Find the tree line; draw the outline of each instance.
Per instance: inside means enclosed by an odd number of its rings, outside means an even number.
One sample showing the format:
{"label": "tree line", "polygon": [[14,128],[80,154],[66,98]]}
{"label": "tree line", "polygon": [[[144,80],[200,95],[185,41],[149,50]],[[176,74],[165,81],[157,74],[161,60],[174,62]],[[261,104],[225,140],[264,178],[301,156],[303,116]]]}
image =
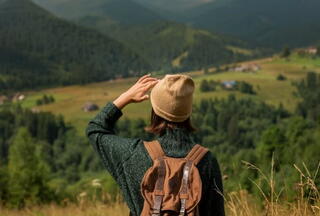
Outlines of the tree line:
{"label": "tree line", "polygon": [[116,41],[94,30],[79,26],[56,17],[28,0],[11,0],[5,2],[0,5],[0,92],[16,90],[41,88],[51,86],[77,84],[83,84],[91,82],[112,79],[118,77],[138,76],[143,72],[150,69],[150,65],[139,55],[135,51]]}

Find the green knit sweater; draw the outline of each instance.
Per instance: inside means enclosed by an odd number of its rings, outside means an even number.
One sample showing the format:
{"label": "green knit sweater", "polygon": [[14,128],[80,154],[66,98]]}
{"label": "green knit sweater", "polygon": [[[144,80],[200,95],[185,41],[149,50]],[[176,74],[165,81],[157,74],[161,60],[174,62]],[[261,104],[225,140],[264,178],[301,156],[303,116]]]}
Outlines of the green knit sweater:
{"label": "green knit sweater", "polygon": [[[143,207],[143,198],[140,191],[140,184],[144,175],[148,168],[152,166],[152,161],[145,148],[141,139],[126,138],[117,136],[114,131],[116,121],[122,116],[122,112],[113,103],[109,102],[95,118],[89,122],[86,132],[94,148],[100,156],[105,167],[114,178],[119,185],[123,193],[124,198],[133,216],[139,216]],[[221,194],[223,189],[221,175],[218,163],[214,156],[209,151],[197,166],[199,170],[203,185],[202,199],[200,202],[200,216],[224,216],[224,201]],[[185,157],[195,144],[190,133],[180,127],[176,129],[167,129],[165,133],[157,138],[167,156],[180,158]]]}

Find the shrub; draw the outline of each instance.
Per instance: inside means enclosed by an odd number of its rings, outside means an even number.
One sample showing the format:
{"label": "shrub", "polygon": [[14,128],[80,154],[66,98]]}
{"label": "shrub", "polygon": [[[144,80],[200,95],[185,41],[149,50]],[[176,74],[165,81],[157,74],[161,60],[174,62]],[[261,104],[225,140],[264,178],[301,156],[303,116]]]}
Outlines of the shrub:
{"label": "shrub", "polygon": [[256,94],[254,90],[252,85],[244,81],[241,82],[240,81],[237,85],[237,89],[242,93],[249,94]]}
{"label": "shrub", "polygon": [[205,79],[201,81],[200,86],[200,91],[203,92],[215,91],[216,89],[217,82],[216,82],[213,80],[209,80],[209,81]]}
{"label": "shrub", "polygon": [[284,75],[280,74],[277,76],[277,80],[282,81],[286,80],[287,79]]}

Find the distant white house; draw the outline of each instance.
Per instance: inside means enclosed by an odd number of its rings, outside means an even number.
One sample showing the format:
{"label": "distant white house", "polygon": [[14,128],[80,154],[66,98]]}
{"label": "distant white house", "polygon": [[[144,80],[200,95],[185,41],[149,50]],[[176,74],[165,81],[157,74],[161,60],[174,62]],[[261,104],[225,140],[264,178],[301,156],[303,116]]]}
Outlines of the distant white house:
{"label": "distant white house", "polygon": [[305,50],[306,52],[307,53],[313,55],[317,54],[317,48],[315,47],[310,47]]}
{"label": "distant white house", "polygon": [[307,54],[308,55],[316,55],[318,52],[318,48],[311,46],[312,47],[302,48],[297,50],[297,53],[301,55]]}
{"label": "distant white house", "polygon": [[245,64],[241,65],[231,69],[232,71],[241,72],[256,72],[260,70],[261,70],[261,66],[257,64]]}
{"label": "distant white house", "polygon": [[222,86],[227,89],[232,89],[236,86],[237,82],[233,80],[231,81],[224,81],[222,82]]}
{"label": "distant white house", "polygon": [[26,97],[24,94],[20,93],[16,93],[12,98],[13,103],[14,102],[23,101]]}
{"label": "distant white house", "polygon": [[86,112],[90,112],[95,111],[99,109],[99,106],[93,103],[89,102],[87,102],[82,108],[83,111]]}

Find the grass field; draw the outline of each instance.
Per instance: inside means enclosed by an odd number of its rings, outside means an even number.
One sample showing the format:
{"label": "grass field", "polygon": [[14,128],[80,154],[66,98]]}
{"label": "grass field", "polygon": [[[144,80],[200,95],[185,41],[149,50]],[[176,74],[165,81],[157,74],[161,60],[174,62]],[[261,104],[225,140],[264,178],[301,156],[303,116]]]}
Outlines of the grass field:
{"label": "grass field", "polygon": [[[296,88],[292,85],[292,81],[302,79],[308,71],[313,71],[320,72],[320,58],[303,58],[293,55],[290,59],[270,58],[243,63],[244,64],[255,63],[261,65],[261,70],[254,73],[229,71],[218,73],[212,73],[204,74],[203,71],[195,71],[186,73],[193,77],[197,86],[195,94],[195,104],[204,98],[226,97],[231,93],[235,94],[239,97],[251,97],[257,100],[261,100],[273,105],[278,106],[281,102],[288,110],[293,111],[298,99],[292,95]],[[63,115],[67,121],[75,125],[82,135],[87,123],[97,112],[93,112],[87,113],[82,110],[83,105],[89,101],[97,104],[101,107],[105,105],[108,101],[112,101],[135,82],[138,78],[130,78],[128,79],[122,79],[85,85],[77,85],[66,87],[47,89],[34,92],[26,92],[27,99],[22,102],[22,107],[34,108],[43,111],[49,111],[54,113]],[[253,85],[257,95],[250,96],[233,91],[220,90],[204,93],[199,91],[199,85],[202,79],[222,81],[230,80],[245,81]],[[149,100],[139,104],[133,104],[127,107],[123,110],[124,116],[131,118],[141,118],[148,119],[151,106]],[[55,99],[55,103],[41,106],[36,106],[36,100],[42,97],[44,94],[53,95]],[[275,78],[281,73],[288,78],[284,81],[279,81]],[[210,71],[215,70],[212,67]]]}
{"label": "grass field", "polygon": [[[242,190],[237,192],[231,192],[228,196],[225,204],[226,216],[233,216],[286,216],[290,215],[295,216],[317,216],[320,214],[319,203],[311,204],[304,200],[303,202],[299,201],[292,203],[286,202],[278,203],[280,202],[265,203],[265,206],[257,203],[254,197]],[[70,204],[65,207],[54,205],[56,204],[26,208],[22,210],[3,209],[3,211],[0,211],[0,216],[128,216],[129,212],[128,207],[122,202],[111,204],[104,204],[97,202],[96,203],[88,202],[89,203],[75,204]]]}
{"label": "grass field", "polygon": [[[320,163],[315,173],[310,173],[306,166],[299,167],[293,163],[292,168],[299,173],[300,179],[296,184],[296,189],[289,188],[294,191],[294,199],[290,201],[286,200],[286,185],[279,186],[282,188],[277,188],[276,179],[274,175],[275,166],[272,159],[270,171],[262,170],[253,164],[243,161],[247,169],[256,170],[261,174],[261,180],[251,182],[259,189],[259,195],[250,194],[239,185],[239,190],[228,192],[224,191],[224,204],[227,216],[289,216],[320,216],[320,193],[317,181]],[[98,199],[81,196],[82,193],[77,196],[77,202],[71,202],[65,199],[60,206],[56,204],[26,207],[20,210],[16,209],[2,208],[0,202],[0,216],[128,216],[129,212],[128,208],[124,203],[121,195],[117,196],[116,201],[108,201],[108,194],[102,191],[101,197],[106,197],[103,203]],[[263,189],[259,186],[264,183],[268,186]],[[258,196],[262,197],[259,200]]]}

